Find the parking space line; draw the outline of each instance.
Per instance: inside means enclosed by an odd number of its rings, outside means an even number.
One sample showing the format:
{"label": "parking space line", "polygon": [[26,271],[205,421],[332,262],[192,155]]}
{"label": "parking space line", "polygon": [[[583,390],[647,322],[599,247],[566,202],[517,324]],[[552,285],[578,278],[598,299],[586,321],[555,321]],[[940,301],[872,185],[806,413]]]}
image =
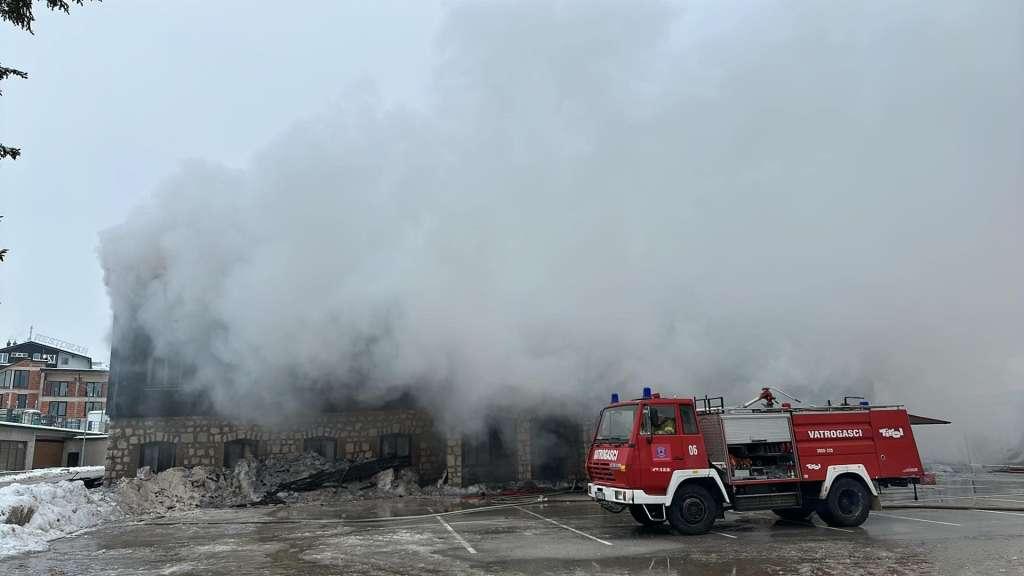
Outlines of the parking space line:
{"label": "parking space line", "polygon": [[939,521],[924,519],[902,516],[880,513],[876,512],[871,515],[878,516],[907,520],[915,521],[960,527],[961,524],[949,522]]}
{"label": "parking space line", "polygon": [[560,523],[554,520],[540,515],[529,510],[527,510],[519,506],[515,506],[516,509],[534,516],[557,526],[605,545],[609,546],[613,546],[612,543],[601,539]]}
{"label": "parking space line", "polygon": [[437,516],[438,521],[449,531],[470,554],[477,554],[477,551],[457,532],[440,516]]}
{"label": "parking space line", "polygon": [[738,537],[736,536],[720,532],[715,531],[711,531],[711,533],[730,538],[734,539],[738,539]]}
{"label": "parking space line", "polygon": [[1002,511],[979,509],[974,509],[971,511],[982,512],[1000,514],[1018,516],[1024,516],[1024,513],[1018,512]]}

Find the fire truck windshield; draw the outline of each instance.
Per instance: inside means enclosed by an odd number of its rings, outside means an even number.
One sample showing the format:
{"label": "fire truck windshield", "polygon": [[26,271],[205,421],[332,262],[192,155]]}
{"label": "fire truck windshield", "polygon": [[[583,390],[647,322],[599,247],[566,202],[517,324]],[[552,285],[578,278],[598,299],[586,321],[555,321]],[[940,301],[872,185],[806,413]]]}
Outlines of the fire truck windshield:
{"label": "fire truck windshield", "polygon": [[628,441],[633,429],[637,407],[633,405],[604,409],[595,439],[596,441]]}

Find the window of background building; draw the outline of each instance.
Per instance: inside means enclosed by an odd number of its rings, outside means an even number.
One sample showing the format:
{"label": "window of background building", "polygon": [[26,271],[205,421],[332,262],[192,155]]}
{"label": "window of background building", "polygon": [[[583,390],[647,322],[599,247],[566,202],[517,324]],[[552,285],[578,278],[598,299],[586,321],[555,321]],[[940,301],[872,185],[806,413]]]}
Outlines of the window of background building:
{"label": "window of background building", "polygon": [[28,379],[29,371],[25,370],[14,370],[13,373],[13,388],[18,389],[28,389]]}
{"label": "window of background building", "polygon": [[27,408],[27,400],[28,396],[25,394],[18,394],[16,398],[16,408],[23,409]]}
{"label": "window of background building", "polygon": [[86,382],[86,397],[102,397],[102,382]]}
{"label": "window of background building", "polygon": [[0,388],[10,388],[12,383],[13,371],[0,371]]}
{"label": "window of background building", "polygon": [[86,413],[93,411],[104,411],[104,402],[86,402]]}
{"label": "window of background building", "polygon": [[62,401],[58,402],[49,402],[47,411],[48,415],[55,416],[65,416],[67,411],[67,402]]}
{"label": "window of background building", "polygon": [[0,363],[5,364],[9,362],[9,357],[8,353],[0,353]]}
{"label": "window of background building", "polygon": [[69,357],[65,355],[66,356],[62,356],[60,361],[61,365],[68,365],[69,363]]}
{"label": "window of background building", "polygon": [[54,381],[52,382],[45,382],[43,388],[42,396],[48,396],[65,397],[69,395],[69,383],[65,381]]}

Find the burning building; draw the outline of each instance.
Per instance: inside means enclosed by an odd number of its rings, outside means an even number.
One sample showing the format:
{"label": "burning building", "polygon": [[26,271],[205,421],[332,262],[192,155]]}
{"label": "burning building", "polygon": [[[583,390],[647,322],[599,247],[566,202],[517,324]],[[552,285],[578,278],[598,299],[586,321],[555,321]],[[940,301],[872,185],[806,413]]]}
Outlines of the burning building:
{"label": "burning building", "polygon": [[423,481],[442,480],[449,485],[464,486],[479,483],[574,480],[583,478],[585,453],[592,431],[588,421],[575,415],[550,416],[551,412],[491,409],[472,430],[447,422],[409,393],[402,393],[385,402],[373,403],[337,391],[339,384],[280,382],[280,395],[305,395],[300,409],[291,401],[289,414],[274,413],[274,402],[266,404],[266,412],[226,415],[218,410],[208,391],[194,383],[196,366],[186,358],[165,359],[153,355],[150,340],[143,336],[115,332],[116,345],[112,348],[109,408],[111,418],[105,480],[135,475],[142,466],[157,472],[171,467],[214,466],[232,467],[242,458],[314,452],[328,460],[394,459],[417,470]]}

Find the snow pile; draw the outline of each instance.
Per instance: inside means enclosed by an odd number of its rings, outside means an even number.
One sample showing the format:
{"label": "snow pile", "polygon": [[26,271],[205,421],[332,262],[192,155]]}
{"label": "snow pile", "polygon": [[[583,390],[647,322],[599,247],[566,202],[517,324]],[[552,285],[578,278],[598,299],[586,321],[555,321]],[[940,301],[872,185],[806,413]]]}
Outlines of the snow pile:
{"label": "snow pile", "polygon": [[103,476],[104,466],[87,466],[81,467],[46,468],[27,471],[21,473],[10,475],[0,475],[0,484],[7,484],[17,482],[33,481],[66,476],[70,477],[77,476],[86,476],[91,477],[97,475]]}
{"label": "snow pile", "polygon": [[89,492],[80,482],[56,482],[58,483],[12,484],[0,488],[0,557],[25,552],[47,550],[49,541],[94,526],[104,520],[116,517],[120,514],[103,492]]}

